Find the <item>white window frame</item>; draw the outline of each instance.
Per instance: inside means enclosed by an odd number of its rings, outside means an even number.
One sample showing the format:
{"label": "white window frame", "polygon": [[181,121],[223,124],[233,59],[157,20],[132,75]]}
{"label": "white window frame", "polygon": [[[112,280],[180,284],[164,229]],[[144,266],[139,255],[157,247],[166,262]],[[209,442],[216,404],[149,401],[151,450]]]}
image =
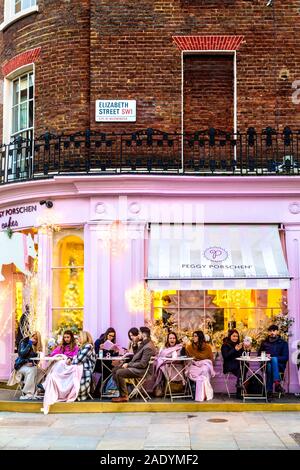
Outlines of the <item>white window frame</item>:
{"label": "white window frame", "polygon": [[15,0],[5,0],[4,3],[4,20],[1,24],[0,27],[0,31],[2,31],[6,28],[11,24],[20,19],[33,13],[38,12],[38,0],[35,0],[36,4],[32,6],[25,8],[21,8],[21,12],[15,13]]}
{"label": "white window frame", "polygon": [[[10,74],[4,78],[3,91],[3,144],[9,144],[14,140],[12,134],[13,125],[12,124],[13,91],[13,82],[16,78],[20,77],[26,73],[33,72],[33,76],[35,81],[35,67],[34,63],[31,63],[17,69]],[[8,179],[8,169],[15,165],[16,161],[7,158],[5,164],[5,178]],[[32,130],[32,136],[34,139],[35,112],[35,88],[33,94],[33,124],[31,128]],[[26,132],[26,128],[24,131],[20,131],[19,133]]]}
{"label": "white window frame", "polygon": [[[11,114],[12,118],[11,127],[12,132],[10,138],[12,142],[21,134],[31,131],[33,136],[34,122],[33,124],[34,110],[34,106],[35,102],[34,97],[34,89],[35,85],[34,80],[35,79],[34,75],[34,71],[32,69],[18,75],[18,76],[11,80],[11,86],[12,90],[11,94],[12,98],[11,107]],[[26,75],[29,79],[29,74],[33,74],[33,96],[31,100],[28,95],[29,87],[29,83],[27,83],[27,99],[23,102],[27,104],[27,120],[29,116],[29,105],[30,101],[33,103],[32,116],[32,126],[29,126],[29,122],[27,122],[27,126],[23,129],[20,128],[20,120],[21,114],[20,110],[21,106],[20,98],[21,88],[19,88],[19,100],[17,104],[18,105],[14,105],[13,100],[14,94],[13,87],[14,81],[18,80],[20,85],[20,79]],[[18,130],[13,132],[13,110],[16,106],[19,108],[18,117]]]}
{"label": "white window frame", "polygon": [[[27,73],[32,72],[35,80],[35,68],[34,63],[32,63],[17,69],[7,76],[5,77],[3,87],[3,143],[8,144],[12,141],[12,118],[13,96],[13,81],[17,78]],[[35,93],[34,91],[33,100],[33,119],[32,132],[34,136],[35,110]]]}

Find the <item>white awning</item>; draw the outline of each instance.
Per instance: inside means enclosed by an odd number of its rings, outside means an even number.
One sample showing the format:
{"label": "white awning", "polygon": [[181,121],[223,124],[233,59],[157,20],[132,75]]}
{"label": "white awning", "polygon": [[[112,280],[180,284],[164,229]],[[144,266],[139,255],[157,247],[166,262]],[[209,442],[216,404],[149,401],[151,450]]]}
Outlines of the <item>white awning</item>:
{"label": "white awning", "polygon": [[210,289],[214,290],[233,289],[269,289],[274,288],[287,289],[290,285],[290,277],[283,253],[277,225],[211,225],[177,224],[151,224],[150,233],[148,272],[148,285],[151,290],[165,290],[169,289],[184,290],[203,290]]}

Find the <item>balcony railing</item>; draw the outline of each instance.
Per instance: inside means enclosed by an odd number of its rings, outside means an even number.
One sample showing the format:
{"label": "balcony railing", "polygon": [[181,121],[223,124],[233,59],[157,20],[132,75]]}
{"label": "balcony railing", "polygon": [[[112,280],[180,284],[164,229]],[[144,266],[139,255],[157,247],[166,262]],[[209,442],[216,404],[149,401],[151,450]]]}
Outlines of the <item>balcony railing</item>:
{"label": "balcony railing", "polygon": [[253,127],[242,133],[232,134],[214,129],[184,134],[163,132],[151,129],[122,134],[88,131],[65,135],[54,135],[47,132],[35,140],[20,138],[9,144],[1,146],[0,167],[0,184],[33,179],[48,178],[63,174],[115,174],[119,173],[140,174],[176,174],[208,176],[227,175],[236,176],[298,175],[300,171],[300,130],[293,131],[287,126],[282,133],[268,128],[258,134]]}

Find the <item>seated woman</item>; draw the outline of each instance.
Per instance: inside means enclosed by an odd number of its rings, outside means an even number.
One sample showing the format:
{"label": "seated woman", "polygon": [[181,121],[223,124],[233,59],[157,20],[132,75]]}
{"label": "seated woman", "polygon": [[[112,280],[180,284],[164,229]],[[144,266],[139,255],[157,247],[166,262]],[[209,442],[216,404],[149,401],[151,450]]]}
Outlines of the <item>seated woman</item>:
{"label": "seated woman", "polygon": [[[63,335],[62,343],[58,346],[51,352],[50,357],[55,357],[56,355],[58,359],[72,358],[77,355],[79,348],[76,342],[73,332],[70,330],[66,330]],[[39,393],[37,397],[40,398],[44,391],[44,387],[43,382],[45,381],[46,377],[51,371],[53,367],[54,363],[52,361],[46,368],[44,372],[44,376],[41,381],[41,382],[37,384],[38,391]]]}
{"label": "seated woman", "polygon": [[8,385],[13,385],[22,381],[24,382],[22,390],[22,395],[20,396],[20,400],[25,400],[34,399],[34,396],[38,379],[38,373],[37,362],[30,359],[38,357],[38,353],[42,351],[42,344],[40,332],[36,331],[32,333],[31,337],[24,338],[19,344],[18,351],[18,356],[15,362],[14,369],[8,381]]}
{"label": "seated woman", "polygon": [[[116,332],[114,328],[110,327],[95,341],[95,351],[97,358],[99,355],[99,350],[103,351],[103,357],[111,356],[109,357],[119,356],[119,349],[116,344]],[[106,359],[104,365],[99,361],[97,361],[96,366],[94,372],[102,375],[102,369],[103,371],[103,377],[97,379],[97,383],[93,395],[94,398],[100,398],[100,393],[101,383],[108,378],[111,373],[113,366],[112,361]],[[105,349],[104,344],[107,340],[114,344],[111,349]]]}
{"label": "seated woman", "polygon": [[134,355],[136,353],[141,342],[140,336],[139,333],[139,329],[135,327],[132,327],[128,332],[129,343],[128,345],[127,352],[128,356],[130,354]]}
{"label": "seated woman", "polygon": [[73,401],[77,398],[78,401],[84,401],[89,397],[92,378],[92,373],[94,369],[96,361],[96,357],[94,349],[93,340],[89,332],[82,331],[79,338],[80,348],[77,354],[73,359],[69,358],[55,363],[51,371],[48,375],[45,381],[44,386],[45,391],[43,407],[44,414],[48,414],[49,406],[59,401]]}
{"label": "seated woman", "polygon": [[237,389],[237,398],[240,398],[241,394],[241,371],[240,362],[235,359],[242,356],[243,352],[251,348],[251,344],[246,348],[244,344],[240,342],[240,338],[239,333],[236,329],[232,329],[228,331],[228,336],[223,339],[223,344],[221,348],[221,352],[223,359],[223,374],[232,373],[237,379],[236,387]]}
{"label": "seated woman", "polygon": [[[99,351],[100,350],[104,351],[103,352],[104,358],[107,354],[112,355],[117,355],[118,353],[118,347],[116,344],[116,332],[114,328],[110,327],[104,332],[106,333],[101,334],[99,338],[95,341],[95,352],[98,357]],[[114,343],[114,346],[112,346],[112,349],[105,349],[103,344],[107,341],[111,341],[109,342]]]}
{"label": "seated woman", "polygon": [[[177,335],[173,332],[169,332],[166,340],[165,347],[161,350],[156,358],[154,365],[154,374],[155,380],[153,386],[154,393],[158,396],[164,392],[160,392],[165,388],[164,379],[166,376],[174,379],[174,381],[180,382],[184,378],[177,374],[174,368],[170,367],[170,365],[164,361],[164,358],[177,356],[181,356],[180,355],[182,349],[182,345],[179,341]],[[184,367],[178,364],[176,368],[178,372]]]}
{"label": "seated woman", "polygon": [[52,357],[58,355],[64,355],[68,357],[68,358],[72,358],[77,355],[79,348],[77,344],[75,339],[74,334],[71,330],[66,330],[63,334],[63,338],[62,343],[53,350],[50,355]]}
{"label": "seated woman", "polygon": [[195,331],[193,334],[192,341],[184,344],[184,350],[187,356],[194,358],[194,360],[188,369],[188,376],[191,380],[196,382],[195,401],[201,401],[213,399],[213,390],[210,381],[211,377],[214,377],[215,373],[213,367],[213,355],[211,347],[206,341],[203,331]]}

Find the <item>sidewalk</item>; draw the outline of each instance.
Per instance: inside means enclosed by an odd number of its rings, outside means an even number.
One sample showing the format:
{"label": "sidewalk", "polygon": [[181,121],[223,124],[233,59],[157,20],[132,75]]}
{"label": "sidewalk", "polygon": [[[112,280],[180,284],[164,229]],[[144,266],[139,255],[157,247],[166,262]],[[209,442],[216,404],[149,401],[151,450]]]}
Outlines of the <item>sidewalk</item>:
{"label": "sidewalk", "polygon": [[232,413],[228,412],[218,413],[132,413],[120,414],[116,413],[94,414],[54,414],[45,416],[33,413],[24,414],[3,412],[0,415],[0,449],[87,449],[110,450],[118,449],[125,450],[151,450],[179,450],[228,449],[232,450],[245,449],[283,450],[288,449],[300,450],[300,412],[282,413],[262,412]]}

